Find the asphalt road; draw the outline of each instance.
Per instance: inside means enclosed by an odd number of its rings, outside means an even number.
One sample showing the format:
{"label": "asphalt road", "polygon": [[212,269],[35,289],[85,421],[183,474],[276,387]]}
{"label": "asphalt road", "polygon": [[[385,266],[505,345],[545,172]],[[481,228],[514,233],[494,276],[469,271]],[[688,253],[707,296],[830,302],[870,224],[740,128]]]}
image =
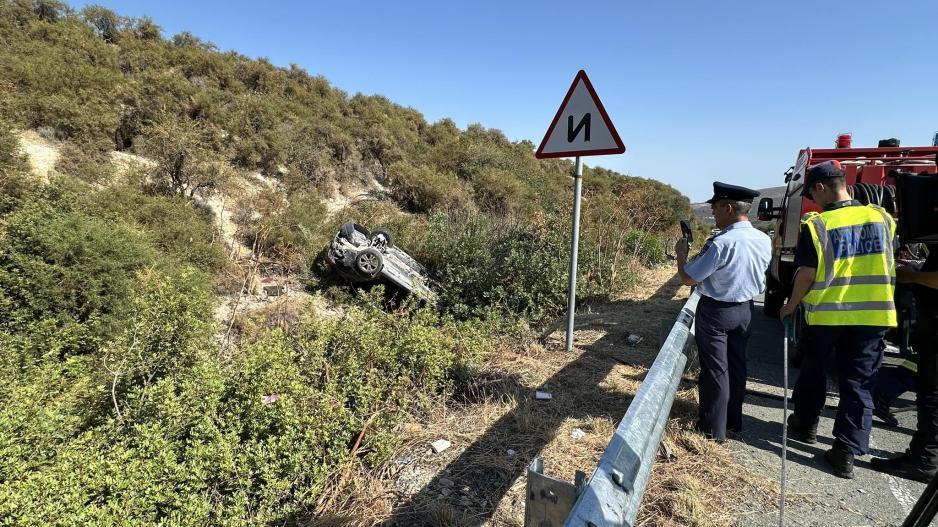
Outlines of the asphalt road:
{"label": "asphalt road", "polygon": [[[819,442],[812,446],[789,440],[788,445],[787,479],[789,496],[796,494],[799,498],[789,499],[786,509],[786,526],[865,526],[900,525],[926,485],[875,472],[869,465],[869,456],[857,459],[854,480],[845,480],[830,474],[822,457],[831,444],[831,434],[835,412],[834,408],[825,408],[819,427]],[[747,395],[744,411],[744,430],[740,440],[727,443],[740,461],[757,472],[778,481],[781,467],[782,402],[772,397]],[[749,390],[778,396],[782,394],[783,368],[782,330],[780,322],[765,317],[758,303],[748,350]],[[900,424],[898,428],[887,428],[874,416],[874,427],[871,439],[872,455],[882,456],[905,451],[915,426],[914,393],[906,393],[896,406],[909,408],[897,414]],[[753,510],[741,515],[736,523],[741,526],[778,526],[778,509],[769,511]],[[829,405],[836,408],[837,400],[836,385],[829,383]],[[798,373],[793,367],[789,372],[789,387],[793,385]],[[898,363],[897,359],[887,359],[887,364]]]}

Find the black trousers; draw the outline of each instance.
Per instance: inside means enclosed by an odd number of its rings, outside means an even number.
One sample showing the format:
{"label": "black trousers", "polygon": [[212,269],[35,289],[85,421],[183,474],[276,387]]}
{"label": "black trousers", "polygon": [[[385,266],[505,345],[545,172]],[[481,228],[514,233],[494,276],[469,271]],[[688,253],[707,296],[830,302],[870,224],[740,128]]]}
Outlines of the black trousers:
{"label": "black trousers", "polygon": [[745,394],[747,377],[746,360],[746,348],[751,332],[750,326],[753,309],[752,301],[739,303],[718,301],[703,295],[699,303],[695,323],[695,334],[701,370],[698,383],[699,397],[699,429],[718,440],[726,439],[727,429],[738,433],[742,428],[743,402]]}
{"label": "black trousers", "polygon": [[856,455],[865,455],[868,451],[872,422],[873,402],[872,393],[883,358],[883,337],[887,328],[867,326],[807,326],[804,335],[804,354],[798,378],[793,389],[794,412],[802,423],[813,423],[818,420],[825,404],[827,381],[826,365],[829,354],[835,351],[840,400],[833,429],[833,436],[840,441]]}
{"label": "black trousers", "polygon": [[911,442],[909,453],[923,464],[924,468],[933,469],[938,468],[938,306],[920,306],[918,320],[911,340],[918,359],[917,403],[918,426]]}

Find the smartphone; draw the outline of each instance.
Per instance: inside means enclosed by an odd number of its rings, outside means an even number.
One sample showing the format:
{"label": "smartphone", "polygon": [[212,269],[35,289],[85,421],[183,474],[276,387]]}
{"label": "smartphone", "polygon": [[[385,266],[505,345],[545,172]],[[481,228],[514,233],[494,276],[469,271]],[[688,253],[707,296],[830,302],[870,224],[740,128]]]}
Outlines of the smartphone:
{"label": "smartphone", "polygon": [[680,223],[683,238],[685,238],[689,244],[693,242],[693,237],[691,228],[688,220],[681,220]]}

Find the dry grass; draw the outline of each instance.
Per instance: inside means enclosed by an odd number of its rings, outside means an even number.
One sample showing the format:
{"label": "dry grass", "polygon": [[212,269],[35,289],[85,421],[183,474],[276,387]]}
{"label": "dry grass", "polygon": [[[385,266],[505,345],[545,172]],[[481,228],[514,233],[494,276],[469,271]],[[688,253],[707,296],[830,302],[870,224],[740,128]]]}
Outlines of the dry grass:
{"label": "dry grass", "polygon": [[[673,280],[673,268],[646,271],[629,294],[611,303],[583,306],[578,317],[574,353],[563,352],[562,320],[545,338],[494,354],[472,382],[424,417],[401,426],[402,445],[388,464],[376,471],[359,470],[351,479],[349,488],[338,490],[333,511],[308,522],[312,525],[383,525],[455,527],[487,525],[522,526],[526,467],[535,456],[543,457],[548,474],[571,481],[577,469],[591,473],[658,350],[660,333],[667,331],[688,292]],[[654,467],[638,520],[639,525],[691,526],[732,524],[745,505],[750,511],[755,504],[773,508],[778,493],[773,483],[737,465],[728,449],[689,430],[697,409],[696,389],[688,383],[679,389],[665,439],[677,457],[672,461],[659,460]],[[428,444],[442,437],[452,442],[451,449],[435,455]],[[535,401],[534,389],[552,392],[552,401]],[[630,333],[644,338],[635,348],[624,343]],[[578,440],[572,437],[575,428],[584,433]]]}

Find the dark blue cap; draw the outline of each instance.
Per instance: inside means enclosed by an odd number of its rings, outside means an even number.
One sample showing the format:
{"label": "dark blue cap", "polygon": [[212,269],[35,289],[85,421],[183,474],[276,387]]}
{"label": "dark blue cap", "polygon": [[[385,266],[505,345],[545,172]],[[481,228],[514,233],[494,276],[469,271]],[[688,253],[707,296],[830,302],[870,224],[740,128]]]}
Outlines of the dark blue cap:
{"label": "dark blue cap", "polygon": [[705,203],[714,203],[719,200],[726,200],[750,202],[759,195],[759,192],[745,187],[718,182],[713,183],[714,194],[712,198]]}
{"label": "dark blue cap", "polygon": [[840,163],[835,160],[821,163],[813,166],[808,169],[802,189],[801,195],[810,197],[810,189],[813,184],[820,180],[844,176],[844,171]]}

